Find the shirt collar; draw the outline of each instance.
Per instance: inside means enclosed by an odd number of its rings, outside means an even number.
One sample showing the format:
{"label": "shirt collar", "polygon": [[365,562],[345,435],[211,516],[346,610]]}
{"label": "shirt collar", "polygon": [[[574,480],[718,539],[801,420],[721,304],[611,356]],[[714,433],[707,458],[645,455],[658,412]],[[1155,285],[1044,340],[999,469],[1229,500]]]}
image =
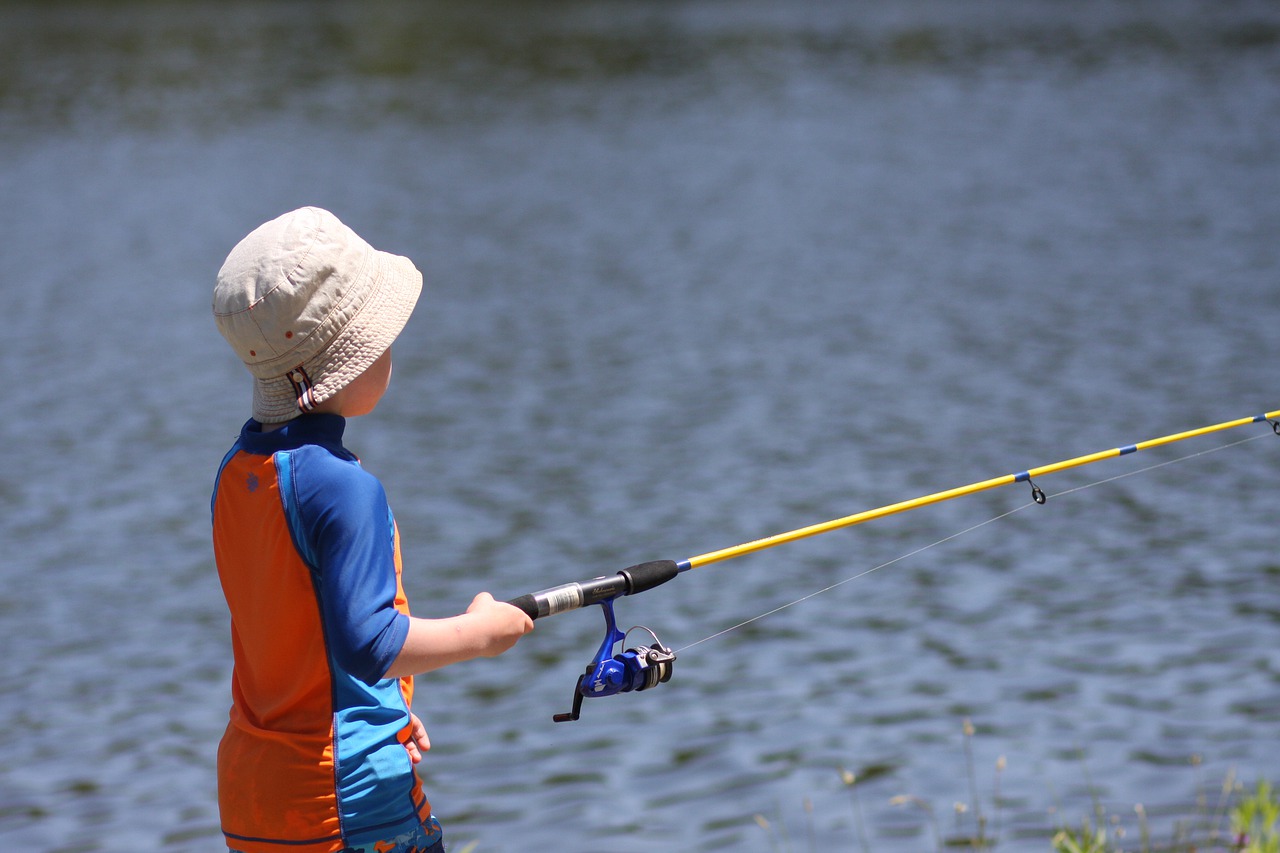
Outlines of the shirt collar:
{"label": "shirt collar", "polygon": [[287,422],[280,428],[264,432],[261,423],[253,419],[248,420],[242,428],[240,438],[241,447],[251,453],[268,455],[277,451],[293,449],[306,445],[320,445],[344,450],[342,442],[346,421],[344,417],[335,414],[324,413],[318,414],[301,415]]}

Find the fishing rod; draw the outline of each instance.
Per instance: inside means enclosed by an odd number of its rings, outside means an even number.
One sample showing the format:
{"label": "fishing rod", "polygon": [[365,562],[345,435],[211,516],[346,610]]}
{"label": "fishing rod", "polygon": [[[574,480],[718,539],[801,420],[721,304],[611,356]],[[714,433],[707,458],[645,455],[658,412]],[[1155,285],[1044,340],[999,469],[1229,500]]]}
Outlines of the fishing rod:
{"label": "fishing rod", "polygon": [[669,647],[664,646],[652,630],[642,627],[654,640],[653,644],[613,651],[626,643],[627,633],[618,630],[613,604],[617,598],[653,589],[690,570],[836,530],[1015,483],[1028,483],[1034,503],[1046,504],[1047,496],[1035,483],[1034,478],[1253,423],[1268,422],[1275,434],[1280,435],[1280,409],[1251,417],[1237,419],[1077,457],[883,506],[677,561],[659,560],[638,564],[608,576],[564,584],[517,597],[509,601],[534,620],[596,604],[602,607],[606,624],[605,639],[575,686],[571,712],[554,715],[554,722],[578,721],[583,699],[649,689],[670,680],[676,655]]}

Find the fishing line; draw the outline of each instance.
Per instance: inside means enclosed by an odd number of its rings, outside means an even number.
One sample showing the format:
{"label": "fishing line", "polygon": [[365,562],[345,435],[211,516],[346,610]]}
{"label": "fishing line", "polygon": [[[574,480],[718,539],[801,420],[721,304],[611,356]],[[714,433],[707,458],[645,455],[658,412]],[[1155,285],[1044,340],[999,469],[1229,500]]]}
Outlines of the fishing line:
{"label": "fishing line", "polygon": [[1103,479],[1060,492],[1054,493],[1053,497],[1062,497],[1088,489],[1168,466],[1178,463],[1224,450],[1268,437],[1266,434],[1261,434],[1180,457]]}
{"label": "fishing line", "polygon": [[901,555],[881,564],[790,602],[684,646],[676,650],[677,653],[709,641],[804,602],[844,585],[955,539],[968,533],[995,522],[1028,508],[1034,504],[1024,504],[1009,511],[952,534],[937,541]]}
{"label": "fishing line", "polygon": [[[1007,517],[1030,506],[1046,503],[1049,497],[1034,481],[1042,476],[1245,425],[1267,422],[1273,434],[1280,435],[1280,410],[1180,432],[984,480],[792,530],[681,560],[654,560],[585,581],[567,583],[519,596],[509,601],[533,620],[593,605],[600,605],[605,619],[605,638],[574,687],[571,711],[552,717],[559,722],[579,719],[583,699],[649,689],[670,679],[677,653],[660,642],[652,630],[644,629],[655,641],[649,646],[626,648],[627,634],[618,630],[613,604],[618,598],[641,593],[668,582],[691,570],[802,539],[1015,483],[1030,485],[1032,501],[945,537],[684,646],[681,651],[722,636]],[[1055,498],[1243,444],[1264,436],[1254,436],[1099,480],[1058,493]]]}
{"label": "fishing line", "polygon": [[[678,654],[703,643],[716,639],[838,588],[941,545],[1039,504],[1039,500],[1027,503],[880,564],[830,585],[688,644],[674,651]],[[1218,452],[1267,437],[1261,434],[1182,456],[1044,496],[1045,500],[1064,497],[1096,487]]]}

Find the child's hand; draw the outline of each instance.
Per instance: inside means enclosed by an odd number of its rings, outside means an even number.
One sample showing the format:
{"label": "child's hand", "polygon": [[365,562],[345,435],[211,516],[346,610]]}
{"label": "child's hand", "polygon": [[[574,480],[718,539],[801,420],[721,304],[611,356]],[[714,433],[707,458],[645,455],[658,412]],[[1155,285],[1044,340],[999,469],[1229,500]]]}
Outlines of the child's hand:
{"label": "child's hand", "polygon": [[419,717],[411,712],[410,717],[410,738],[403,744],[413,764],[417,764],[421,761],[423,754],[430,749],[430,742],[425,727]]}
{"label": "child's hand", "polygon": [[534,628],[533,621],[522,610],[504,602],[497,602],[487,591],[477,594],[465,612],[479,621],[479,628],[486,641],[486,645],[480,655],[490,657],[501,654],[509,649],[522,637]]}
{"label": "child's hand", "polygon": [[494,657],[508,650],[523,636],[533,629],[533,621],[519,608],[496,600],[488,593],[482,592],[475,597],[465,613],[441,619],[424,619],[410,616],[408,633],[400,652],[382,677],[397,678],[435,670],[439,668],[478,657]]}

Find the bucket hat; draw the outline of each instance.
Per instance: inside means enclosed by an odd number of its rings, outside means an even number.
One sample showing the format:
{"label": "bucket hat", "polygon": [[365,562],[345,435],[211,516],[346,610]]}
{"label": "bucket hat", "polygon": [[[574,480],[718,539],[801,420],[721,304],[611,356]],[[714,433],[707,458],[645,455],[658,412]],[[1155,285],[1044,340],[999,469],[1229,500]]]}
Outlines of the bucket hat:
{"label": "bucket hat", "polygon": [[261,423],[285,422],[329,399],[374,363],[389,347],[403,329],[421,292],[422,275],[409,259],[376,250],[327,210],[304,206],[257,227],[235,246],[218,272],[212,306],[217,327],[254,377],[253,417]]}

